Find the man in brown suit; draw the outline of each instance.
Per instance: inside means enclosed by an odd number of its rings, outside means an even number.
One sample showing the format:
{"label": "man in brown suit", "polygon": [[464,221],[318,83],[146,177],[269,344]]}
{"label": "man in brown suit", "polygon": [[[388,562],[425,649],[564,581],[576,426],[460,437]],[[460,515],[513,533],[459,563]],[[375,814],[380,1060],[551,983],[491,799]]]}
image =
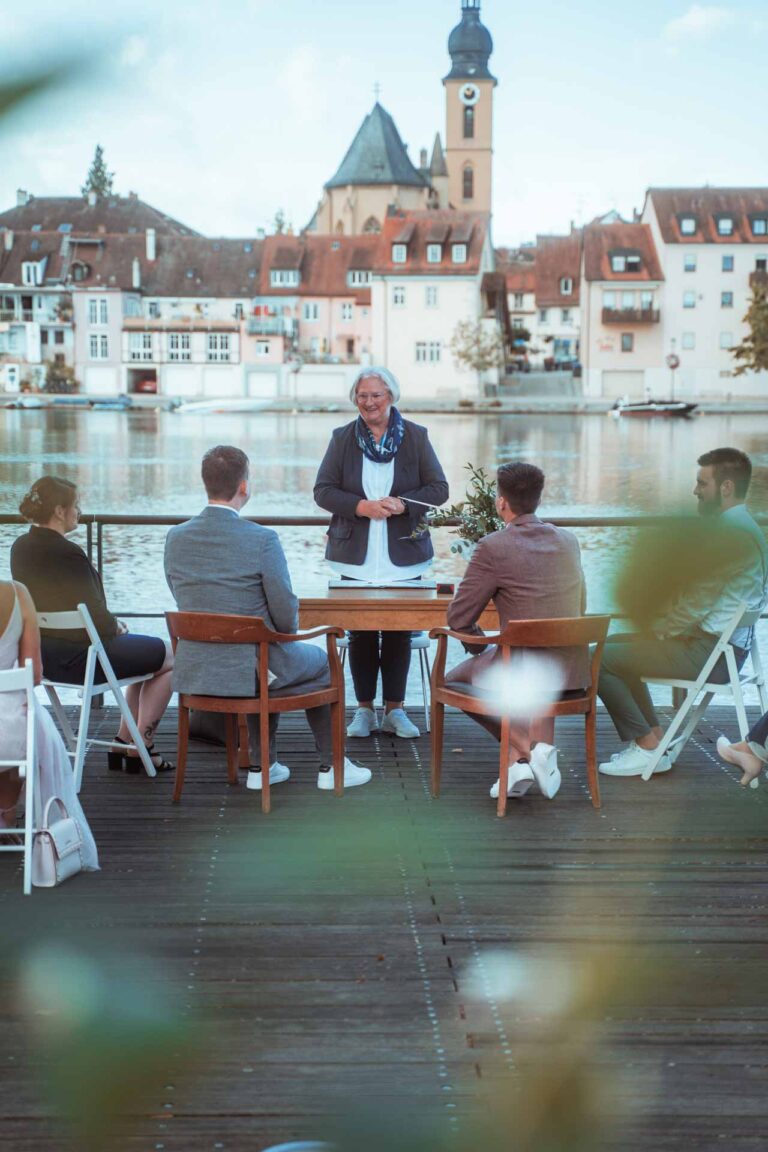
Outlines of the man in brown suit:
{"label": "man in brown suit", "polygon": [[[512,620],[580,616],[585,609],[585,589],[578,542],[573,533],[542,522],[536,515],[545,481],[544,473],[534,465],[518,462],[498,467],[496,509],[506,526],[480,540],[447,614],[448,625],[455,630],[483,636],[476,621],[492,598],[503,629]],[[551,745],[539,742],[531,754],[529,732],[513,726],[510,739],[518,755],[517,763],[510,766],[508,795],[521,796],[535,781],[550,799],[559,788],[560,778],[556,763],[556,751]],[[451,687],[475,696],[482,692],[482,681],[501,654],[497,649],[473,648],[477,653],[454,668],[448,675]],[[589,682],[589,656],[587,648],[566,648],[554,651],[562,672],[562,689],[582,691]],[[501,733],[500,719],[472,715],[499,741]],[[490,795],[498,795],[498,780]]]}

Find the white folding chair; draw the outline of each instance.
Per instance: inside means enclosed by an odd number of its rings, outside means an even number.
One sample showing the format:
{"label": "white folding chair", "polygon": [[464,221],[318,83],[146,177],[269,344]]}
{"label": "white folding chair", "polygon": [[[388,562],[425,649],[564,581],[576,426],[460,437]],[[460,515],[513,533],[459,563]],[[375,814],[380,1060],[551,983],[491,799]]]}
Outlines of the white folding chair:
{"label": "white folding chair", "polygon": [[[430,731],[430,711],[429,688],[431,673],[429,658],[430,640],[428,634],[424,632],[419,632],[411,635],[411,651],[418,651],[421,680],[426,733]],[[350,640],[346,636],[337,640],[337,646],[341,655],[342,670],[344,667]]]}
{"label": "white folding chair", "polygon": [[[32,850],[35,827],[33,807],[35,799],[34,790],[36,759],[35,714],[36,703],[34,691],[33,661],[27,660],[23,668],[0,671],[0,693],[16,692],[24,695],[26,707],[26,736],[24,758],[15,760],[0,760],[0,772],[16,769],[24,783],[24,801],[25,809],[23,830],[0,828],[0,853],[23,852],[23,889],[25,896],[31,892],[31,876]],[[2,842],[6,837],[21,838],[22,844]]]}
{"label": "white folding chair", "polygon": [[[696,680],[648,676],[642,678],[644,682],[684,690],[686,695],[642,775],[643,779],[648,780],[663,755],[668,754],[672,764],[677,759],[716,693],[730,695],[734,703],[741,739],[745,739],[749,729],[744,700],[744,687],[756,686],[763,713],[768,711],[768,692],[757,640],[755,628],[761,614],[760,610],[748,611],[745,603],[741,603],[725,627]],[[753,628],[752,644],[740,673],[737,666],[734,650],[730,642],[733,635],[740,628]],[[721,656],[724,656],[728,673],[728,683],[711,682],[710,677]]]}
{"label": "white folding chair", "polygon": [[[37,612],[39,628],[57,631],[86,630],[90,643],[87,651],[86,668],[82,685],[43,678],[43,683],[60,726],[73,764],[76,789],[80,792],[85,758],[90,746],[113,747],[114,741],[87,737],[92,699],[111,690],[131,736],[131,743],[121,746],[121,751],[135,749],[148,775],[156,777],[156,771],[122,691],[125,687],[151,679],[152,673],[121,679],[117,679],[86,604],[80,603],[75,611],[61,612]],[[79,723],[76,732],[72,726],[56,691],[63,688],[76,688],[81,699]],[[107,682],[95,683],[97,666],[101,666]]]}

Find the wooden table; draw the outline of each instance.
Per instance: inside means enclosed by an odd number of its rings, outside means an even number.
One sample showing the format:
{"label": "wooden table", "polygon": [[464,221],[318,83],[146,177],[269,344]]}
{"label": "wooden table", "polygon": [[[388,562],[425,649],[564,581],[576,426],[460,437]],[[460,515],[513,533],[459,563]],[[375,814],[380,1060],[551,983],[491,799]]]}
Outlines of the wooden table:
{"label": "wooden table", "polygon": [[[451,595],[438,594],[435,590],[357,588],[351,590],[334,588],[328,589],[322,597],[300,597],[300,628],[305,629],[329,625],[337,625],[348,630],[418,631],[446,625],[446,611],[452,599]],[[479,622],[484,631],[497,631],[500,624],[493,605],[488,605]]]}

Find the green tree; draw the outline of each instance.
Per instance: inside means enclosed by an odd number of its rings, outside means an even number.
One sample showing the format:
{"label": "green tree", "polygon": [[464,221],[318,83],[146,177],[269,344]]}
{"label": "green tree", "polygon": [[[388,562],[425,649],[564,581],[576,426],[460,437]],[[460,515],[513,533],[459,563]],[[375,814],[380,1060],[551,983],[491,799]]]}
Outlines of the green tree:
{"label": "green tree", "polygon": [[750,331],[740,344],[730,350],[738,364],[734,369],[734,376],[744,375],[748,372],[768,371],[768,276],[758,274],[754,278],[751,299],[744,320],[749,326]]}
{"label": "green tree", "polygon": [[80,386],[73,369],[70,365],[53,362],[48,362],[45,382],[42,390],[47,393],[69,394],[78,392]]}
{"label": "green tree", "polygon": [[466,320],[458,322],[450,344],[455,362],[461,367],[481,373],[502,366],[504,362],[504,346],[498,327],[485,326],[482,322]]}
{"label": "green tree", "polygon": [[275,234],[282,234],[286,232],[286,217],[283,209],[279,208],[276,213],[273,222],[273,230]]}
{"label": "green tree", "polygon": [[81,189],[83,196],[87,196],[89,192],[94,192],[99,196],[107,196],[112,193],[114,173],[108,172],[104,159],[104,153],[101,146],[97,144],[92,163],[87,175],[85,183]]}

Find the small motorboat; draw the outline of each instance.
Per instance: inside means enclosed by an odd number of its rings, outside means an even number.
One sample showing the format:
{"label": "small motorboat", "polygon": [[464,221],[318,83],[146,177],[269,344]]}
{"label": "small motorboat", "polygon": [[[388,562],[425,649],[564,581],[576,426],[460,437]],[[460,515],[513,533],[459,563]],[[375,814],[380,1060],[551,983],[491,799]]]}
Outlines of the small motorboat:
{"label": "small motorboat", "polygon": [[697,404],[673,399],[654,399],[649,397],[642,401],[630,401],[628,397],[615,400],[611,413],[615,418],[624,417],[641,417],[645,418],[656,417],[690,417],[698,406]]}
{"label": "small motorboat", "polygon": [[227,413],[245,413],[262,411],[270,405],[270,400],[245,397],[239,398],[223,398],[198,401],[182,402],[174,406],[171,410],[179,414],[199,414],[203,415]]}

